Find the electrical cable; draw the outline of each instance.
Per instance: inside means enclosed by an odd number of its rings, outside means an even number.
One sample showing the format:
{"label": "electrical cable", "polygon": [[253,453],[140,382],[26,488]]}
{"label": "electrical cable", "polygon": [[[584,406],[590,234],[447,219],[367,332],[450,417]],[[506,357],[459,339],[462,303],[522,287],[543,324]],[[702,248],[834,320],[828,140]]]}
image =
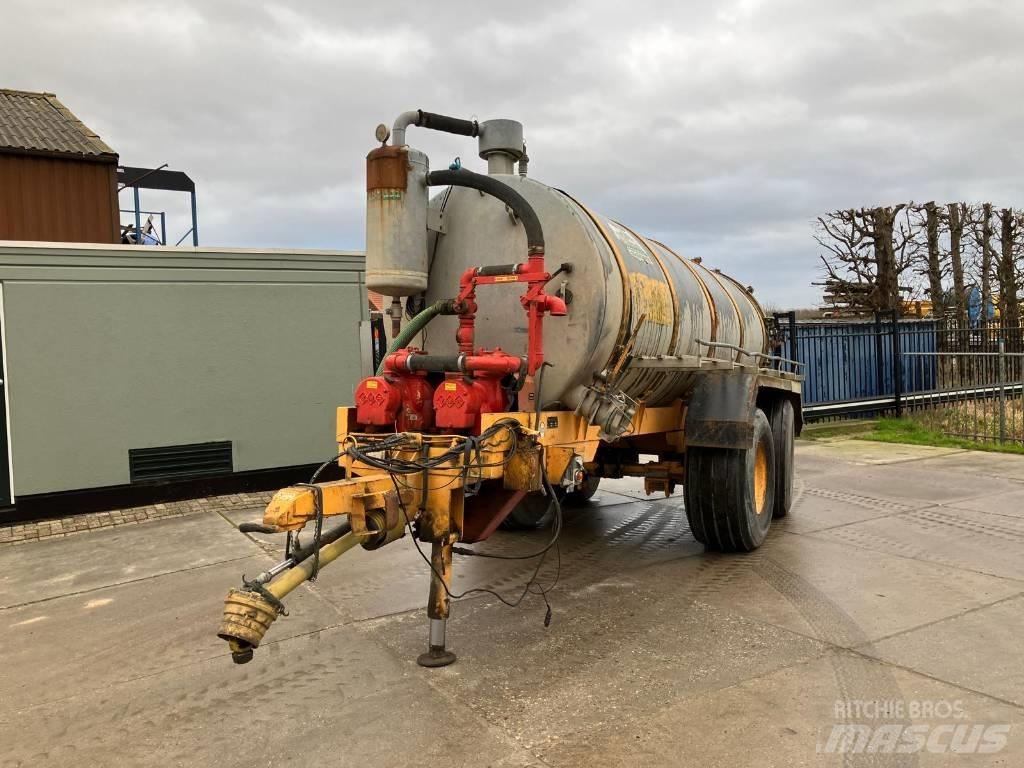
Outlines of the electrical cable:
{"label": "electrical cable", "polygon": [[544,547],[536,552],[524,555],[503,555],[480,552],[462,547],[453,547],[453,553],[468,556],[505,560],[526,560],[542,556],[555,546],[561,533],[562,519],[562,513],[561,506],[549,482],[544,478],[545,491],[551,500],[549,509],[554,508],[555,513],[552,537]]}
{"label": "electrical cable", "polygon": [[[479,489],[484,468],[508,464],[518,444],[518,430],[522,425],[515,419],[503,418],[477,436],[459,436],[447,450],[433,457],[421,456],[416,459],[395,457],[392,452],[420,450],[426,445],[403,433],[395,433],[360,443],[354,439],[341,451],[318,468],[311,478],[309,485],[313,485],[318,477],[328,466],[345,456],[388,473],[394,487],[405,522],[415,548],[451,600],[460,600],[472,594],[489,594],[510,607],[518,607],[527,594],[539,595],[546,604],[545,626],[550,626],[552,611],[547,595],[557,584],[560,575],[561,561],[558,545],[563,523],[562,509],[554,489],[545,476],[543,482],[554,513],[551,538],[543,548],[527,555],[501,555],[480,552],[460,547],[452,547],[453,554],[515,561],[537,559],[537,565],[516,598],[510,600],[491,588],[477,587],[458,593],[452,592],[420,545],[399,486],[412,487],[403,477],[440,468],[456,459],[461,459],[462,471],[440,487],[447,487],[460,478],[470,494]],[[483,462],[484,443],[505,430],[513,444],[501,462]],[[552,547],[557,553],[556,575],[550,587],[539,584],[538,576]],[[313,547],[316,555],[322,522],[322,505],[314,505],[319,507]],[[469,483],[470,469],[476,469],[475,483]],[[543,382],[543,367],[538,382],[538,396]],[[536,412],[539,421],[539,406]]]}
{"label": "electrical cable", "polygon": [[[314,534],[312,546],[312,556],[313,560],[310,574],[308,578],[310,582],[316,581],[320,567],[320,552],[324,518],[323,489],[312,481],[311,483],[300,483],[295,486],[309,489],[313,495],[315,517]],[[314,476],[318,474],[319,470]]]}
{"label": "electrical cable", "polygon": [[[514,608],[519,606],[527,593],[540,594],[546,605],[547,609],[544,622],[545,626],[549,626],[551,622],[552,610],[546,596],[549,591],[554,588],[554,584],[547,589],[541,588],[539,592],[534,592],[529,588],[536,583],[539,572],[546,558],[546,554],[550,546],[531,557],[539,557],[538,563],[519,596],[513,600],[508,599],[496,591],[485,587],[472,588],[459,593],[452,592],[434,566],[430,558],[423,551],[416,536],[404,502],[399,493],[399,504],[409,533],[415,548],[419,555],[429,567],[433,575],[444,590],[450,600],[460,600],[472,594],[490,594],[504,604]],[[555,506],[555,518],[557,526],[557,534],[553,538],[552,544],[557,542],[557,536],[561,531],[561,508],[552,492],[551,498]]]}

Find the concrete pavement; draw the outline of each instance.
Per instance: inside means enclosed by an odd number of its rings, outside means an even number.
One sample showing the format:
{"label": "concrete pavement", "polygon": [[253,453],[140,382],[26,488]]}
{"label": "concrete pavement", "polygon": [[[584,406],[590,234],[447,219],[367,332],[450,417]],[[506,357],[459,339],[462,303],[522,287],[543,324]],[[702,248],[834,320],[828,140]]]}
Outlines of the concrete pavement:
{"label": "concrete pavement", "polygon": [[[687,529],[681,498],[646,498],[635,481],[607,481],[590,507],[571,513],[562,539],[560,585],[551,595],[554,621],[544,628],[544,603],[532,595],[515,611],[486,596],[455,604],[448,637],[460,661],[444,670],[423,670],[413,662],[425,644],[426,569],[408,537],[377,552],[354,551],[287,600],[290,616],[278,619],[250,665],[234,666],[215,634],[226,589],[267,566],[279,550],[278,538],[240,535],[231,524],[261,516],[258,509],[212,511],[0,548],[0,766],[461,766],[1024,765],[1024,457],[839,440],[799,444],[796,507],[757,552],[742,557],[704,553]],[[513,595],[533,568],[529,563],[458,559],[454,589],[485,585]],[[545,534],[500,534],[485,545],[494,552],[534,549]],[[835,739],[863,735],[872,748],[841,755]],[[888,736],[912,745],[914,732],[925,739],[919,751],[886,750]]]}

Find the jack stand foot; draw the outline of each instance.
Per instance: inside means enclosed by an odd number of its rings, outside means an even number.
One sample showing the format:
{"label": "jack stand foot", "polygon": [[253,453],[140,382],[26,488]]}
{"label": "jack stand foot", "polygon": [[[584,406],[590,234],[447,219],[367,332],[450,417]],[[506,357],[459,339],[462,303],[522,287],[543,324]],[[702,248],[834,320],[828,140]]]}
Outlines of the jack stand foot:
{"label": "jack stand foot", "polygon": [[457,657],[454,653],[442,647],[438,648],[431,647],[429,651],[419,655],[417,658],[417,664],[423,667],[432,668],[443,667],[451,664],[455,662]]}
{"label": "jack stand foot", "polygon": [[421,654],[417,659],[417,664],[429,668],[443,667],[452,664],[456,659],[456,654],[446,649],[446,619],[429,618],[429,637],[428,652]]}

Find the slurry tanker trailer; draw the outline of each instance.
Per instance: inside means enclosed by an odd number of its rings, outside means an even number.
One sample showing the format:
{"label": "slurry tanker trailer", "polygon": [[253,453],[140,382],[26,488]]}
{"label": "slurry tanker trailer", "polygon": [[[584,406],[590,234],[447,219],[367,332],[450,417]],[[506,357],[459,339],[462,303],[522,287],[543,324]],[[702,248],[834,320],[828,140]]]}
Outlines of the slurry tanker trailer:
{"label": "slurry tanker trailer", "polygon": [[[453,554],[469,554],[501,526],[550,526],[550,533],[534,554],[539,558],[556,544],[561,528],[561,505],[593,496],[601,478],[642,477],[646,492],[669,495],[681,484],[690,531],[708,549],[736,552],[752,551],[763,542],[773,518],[786,515],[792,498],[794,436],[802,426],[798,364],[774,355],[772,323],[743,284],[593,211],[572,195],[529,177],[522,125],[514,120],[464,120],[418,110],[401,114],[390,129],[381,124],[366,162],[366,287],[390,297],[405,297],[414,314],[394,340],[375,373],[356,385],[353,404],[337,408],[337,457],[345,479],[296,485],[275,493],[261,523],[242,528],[286,534],[285,559],[228,594],[219,635],[228,642],[235,662],[248,662],[273,621],[284,612],[284,596],[356,545],[373,550],[410,535],[430,569],[428,644],[418,663],[440,667],[456,659],[446,645]],[[427,156],[405,143],[411,126],[477,138],[489,172],[484,176],[459,167],[431,171]]]}

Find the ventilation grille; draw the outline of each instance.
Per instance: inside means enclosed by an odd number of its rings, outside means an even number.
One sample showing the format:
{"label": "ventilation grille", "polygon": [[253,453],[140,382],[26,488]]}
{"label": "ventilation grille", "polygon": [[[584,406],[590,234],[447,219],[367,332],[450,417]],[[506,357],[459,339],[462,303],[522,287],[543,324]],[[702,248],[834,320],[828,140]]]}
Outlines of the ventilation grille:
{"label": "ventilation grille", "polygon": [[206,476],[231,474],[233,470],[232,442],[228,441],[194,444],[137,449],[129,449],[130,482],[135,483],[151,481],[187,479]]}

